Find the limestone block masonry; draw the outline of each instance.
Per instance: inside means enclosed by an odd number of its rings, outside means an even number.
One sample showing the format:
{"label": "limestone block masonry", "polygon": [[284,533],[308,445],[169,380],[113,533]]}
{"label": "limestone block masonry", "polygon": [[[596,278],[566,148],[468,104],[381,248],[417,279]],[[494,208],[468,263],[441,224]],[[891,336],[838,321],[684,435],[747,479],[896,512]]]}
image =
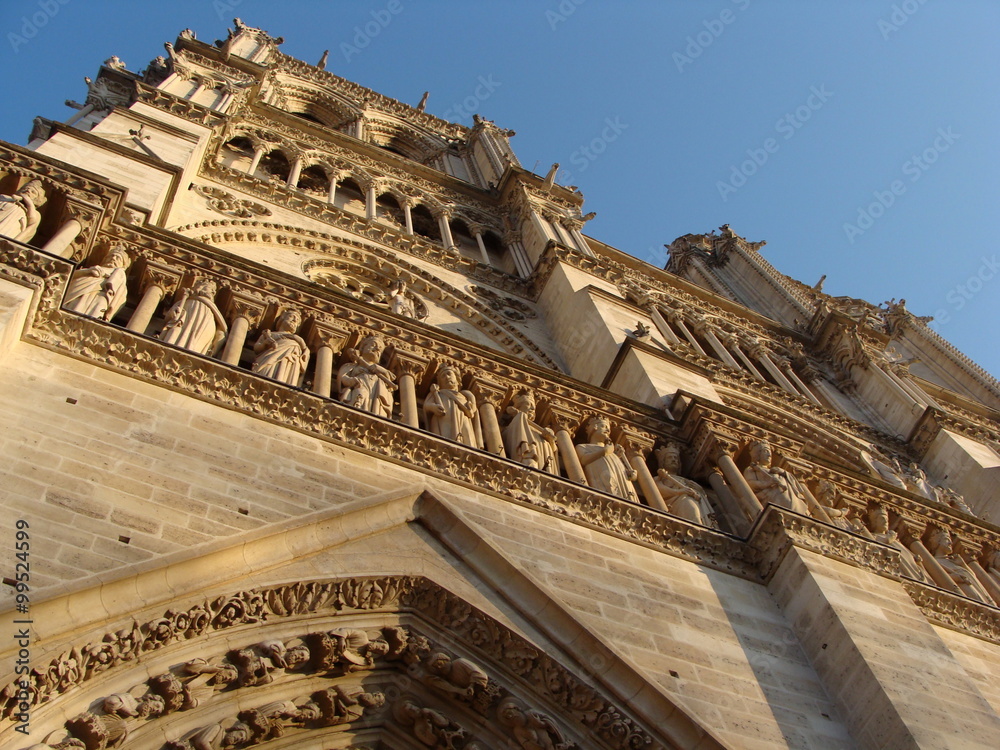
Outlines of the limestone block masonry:
{"label": "limestone block masonry", "polygon": [[37,119],[28,147],[0,143],[0,566],[0,746],[14,750],[228,750],[254,746],[386,750],[638,750],[920,748],[995,749],[1000,726],[1000,385],[905,308],[831,296],[783,276],[729,226],[673,240],[666,269],[656,269],[585,234],[583,195],[520,166],[507,129],[476,115],[471,128],[435,117],[281,52],[282,39],[236,19],[226,38],[210,45],[186,29],[141,71],[109,57],[66,123]]}

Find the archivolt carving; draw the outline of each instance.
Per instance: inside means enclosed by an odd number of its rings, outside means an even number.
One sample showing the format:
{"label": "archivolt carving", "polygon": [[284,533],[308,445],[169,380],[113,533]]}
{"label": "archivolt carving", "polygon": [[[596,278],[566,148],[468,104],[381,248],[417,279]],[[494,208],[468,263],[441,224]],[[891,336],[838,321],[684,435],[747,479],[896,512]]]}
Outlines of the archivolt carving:
{"label": "archivolt carving", "polygon": [[[145,683],[100,699],[101,710],[82,713],[48,736],[50,747],[102,750],[122,744],[131,733],[161,716],[192,711],[196,720],[170,724],[183,727],[163,749],[244,747],[292,733],[393,716],[397,724],[428,746],[467,748],[474,735],[460,725],[468,723],[498,738],[512,734],[521,747],[580,748],[569,736],[587,737],[587,746],[620,749],[665,747],[650,731],[551,657],[455,595],[424,578],[382,577],[299,583],[217,597],[104,636],[99,642],[74,647],[29,674],[31,702],[36,707],[101,681],[101,673],[136,661],[143,655],[195,639],[220,644],[209,634],[248,625],[260,625],[256,630],[239,630],[223,642],[239,642],[224,653],[209,652],[145,679]],[[317,631],[302,630],[297,636],[246,643],[266,623],[303,615],[336,616],[345,626]],[[420,623],[386,624],[375,630],[351,626],[354,614],[379,612],[387,623],[417,612]],[[225,721],[196,725],[200,708],[217,717],[216,702],[225,700],[249,707]],[[15,684],[2,691],[4,718],[11,718],[17,709]],[[270,703],[254,702],[252,695],[263,686],[281,685],[280,692],[269,686]],[[433,634],[440,632],[462,647],[463,654],[437,643]],[[559,721],[546,711],[542,704],[558,709]],[[532,739],[550,744],[531,745]],[[227,697],[240,690],[239,699]]]}
{"label": "archivolt carving", "polygon": [[211,186],[199,185],[193,185],[191,189],[208,200],[209,207],[222,214],[238,218],[251,218],[257,216],[270,216],[272,212],[264,205],[245,199],[239,199],[231,193]]}

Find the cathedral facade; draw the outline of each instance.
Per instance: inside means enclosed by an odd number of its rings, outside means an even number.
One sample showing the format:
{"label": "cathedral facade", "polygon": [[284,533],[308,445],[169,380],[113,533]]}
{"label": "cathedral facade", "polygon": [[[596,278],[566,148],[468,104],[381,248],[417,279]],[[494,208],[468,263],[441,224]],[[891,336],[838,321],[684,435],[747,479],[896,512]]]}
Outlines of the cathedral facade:
{"label": "cathedral facade", "polygon": [[582,194],[520,166],[508,130],[478,116],[468,128],[385,96],[280,52],[281,39],[236,20],[226,39],[207,44],[188,29],[138,73],[114,57],[104,62],[69,121],[36,119],[28,147],[0,143],[0,397],[5,429],[2,474],[4,585],[0,664],[0,745],[14,749],[218,750],[256,746],[364,750],[606,750],[742,748],[996,748],[1000,723],[1000,384],[895,300],[881,305],[828,294],[783,275],[730,226],[674,239],[662,270],[586,235]]}

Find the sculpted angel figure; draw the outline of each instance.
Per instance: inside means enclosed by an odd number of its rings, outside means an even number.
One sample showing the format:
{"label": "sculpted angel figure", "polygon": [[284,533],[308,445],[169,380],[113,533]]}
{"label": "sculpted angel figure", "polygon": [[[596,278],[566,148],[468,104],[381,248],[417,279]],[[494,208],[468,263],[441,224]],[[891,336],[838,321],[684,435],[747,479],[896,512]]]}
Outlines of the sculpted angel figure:
{"label": "sculpted angel figure", "polygon": [[445,438],[473,447],[482,447],[475,428],[475,421],[478,415],[475,397],[469,390],[461,390],[458,370],[450,366],[444,366],[437,373],[436,380],[424,401],[423,408],[428,430]]}
{"label": "sculpted angel figure", "polygon": [[701,525],[707,525],[711,509],[706,493],[702,487],[695,482],[680,476],[681,464],[680,449],[677,443],[672,442],[654,451],[660,467],[654,480],[669,513]]}
{"label": "sculpted angel figure", "polygon": [[253,372],[294,386],[298,386],[310,357],[310,352],[303,338],[295,333],[301,322],[301,315],[295,310],[287,310],[279,318],[274,330],[265,330],[254,345],[255,359],[251,368]]}
{"label": "sculpted angel figure", "polygon": [[216,291],[216,284],[209,280],[200,280],[192,288],[184,288],[166,315],[166,323],[160,335],[162,341],[188,349],[197,353],[211,355],[216,351],[228,332],[228,327],[221,312],[214,302]]}
{"label": "sculpted angel figure", "polygon": [[29,242],[34,235],[40,222],[41,218],[37,208],[45,203],[46,197],[41,180],[34,179],[28,182],[12,195],[0,195],[0,234],[25,243]]}
{"label": "sculpted angel figure", "polygon": [[790,509],[801,514],[810,515],[804,488],[797,478],[786,470],[771,465],[772,451],[770,444],[762,439],[752,443],[750,447],[751,462],[744,471],[744,476],[762,504],[772,504]]}
{"label": "sculpted angel figure", "polygon": [[604,416],[594,416],[589,419],[586,426],[587,442],[576,445],[576,451],[589,485],[594,488],[626,499],[638,503],[637,493],[632,483],[637,477],[637,472],[629,466],[620,449],[611,439],[611,424]]}
{"label": "sculpted angel figure", "polygon": [[513,394],[511,404],[506,411],[512,418],[503,432],[503,440],[507,456],[521,464],[555,474],[559,473],[555,435],[551,429],[543,427],[533,420],[536,404],[532,390],[522,389]]}
{"label": "sculpted angel figure", "polygon": [[127,294],[126,281],[126,270],[132,262],[124,247],[115,247],[110,252],[104,264],[75,270],[68,285],[64,307],[77,312],[109,322],[125,303]]}
{"label": "sculpted angel figure", "polygon": [[393,405],[393,392],[396,388],[394,373],[378,364],[385,345],[378,336],[370,335],[362,340],[357,348],[348,351],[348,361],[339,368],[338,375],[338,386],[341,402],[350,406],[356,407],[382,417],[391,417]]}

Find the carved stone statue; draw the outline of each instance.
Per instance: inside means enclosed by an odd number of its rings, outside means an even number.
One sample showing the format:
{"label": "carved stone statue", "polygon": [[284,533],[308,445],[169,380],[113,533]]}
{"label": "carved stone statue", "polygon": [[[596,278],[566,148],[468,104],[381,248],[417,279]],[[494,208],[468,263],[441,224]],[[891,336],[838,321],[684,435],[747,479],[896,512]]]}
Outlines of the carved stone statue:
{"label": "carved stone statue", "polygon": [[589,418],[586,426],[587,442],[576,446],[576,451],[589,485],[594,488],[626,499],[638,503],[637,493],[632,483],[637,477],[637,472],[630,468],[620,448],[615,445],[611,439],[611,424],[605,417],[597,416]]}
{"label": "carved stone statue", "polygon": [[390,309],[396,314],[406,318],[417,319],[416,309],[413,300],[406,294],[406,285],[404,281],[399,281],[394,285],[389,301]]}
{"label": "carved stone statue", "polygon": [[838,507],[839,490],[836,485],[825,479],[819,482],[816,493],[817,502],[821,505],[835,526],[852,532],[857,530],[848,519],[849,510]]}
{"label": "carved stone statue", "polygon": [[359,688],[354,688],[350,692],[343,687],[336,685],[325,690],[314,694],[312,702],[318,710],[318,716],[310,720],[321,726],[331,726],[348,723],[360,719],[367,709],[378,708],[385,704],[385,695],[380,692],[366,692]]}
{"label": "carved stone statue", "polygon": [[979,582],[962,561],[958,555],[954,553],[952,539],[948,530],[940,527],[932,527],[928,537],[927,545],[928,549],[945,571],[964,594],[969,597],[993,605],[992,601]]}
{"label": "carved stone statue", "polygon": [[190,350],[200,354],[213,354],[225,338],[228,327],[221,312],[214,302],[216,291],[216,284],[208,279],[196,282],[193,288],[186,288],[181,291],[179,296],[166,315],[166,323],[160,335],[161,340]]}
{"label": "carved stone statue", "polygon": [[383,417],[391,417],[393,405],[393,392],[396,388],[395,375],[378,363],[385,345],[378,336],[370,335],[362,340],[357,349],[352,349],[347,352],[348,361],[340,367],[338,374],[338,386],[341,402]]}
{"label": "carved stone statue", "polygon": [[287,310],[279,318],[274,330],[264,330],[253,347],[256,356],[251,368],[253,372],[297,387],[308,364],[310,353],[304,339],[295,333],[301,322],[301,315],[295,310]]}
{"label": "carved stone statue", "polygon": [[954,490],[949,488],[934,487],[939,501],[961,512],[971,515],[975,514],[962,495]]}
{"label": "carved stone statue", "polygon": [[929,500],[937,501],[938,497],[936,487],[929,482],[924,471],[916,462],[911,462],[907,468],[903,477],[908,489],[920,495]]}
{"label": "carved stone statue", "polygon": [[900,553],[903,564],[913,579],[926,582],[927,578],[922,567],[911,552],[902,542],[895,531],[890,530],[888,511],[884,505],[874,504],[868,509],[868,527],[874,539],[879,542],[895,547]]}
{"label": "carved stone statue", "polygon": [[[862,459],[868,466],[871,471],[876,474],[887,483],[900,489],[907,489],[906,483],[901,476],[902,470],[897,459],[893,458],[887,459],[888,463],[882,460],[880,456],[863,451],[860,454]],[[873,445],[873,450],[876,450]]]}
{"label": "carved stone statue", "polygon": [[0,195],[0,235],[6,236],[24,243],[28,243],[34,235],[40,222],[41,217],[37,209],[46,202],[46,197],[41,180],[34,179],[29,181],[12,195]]}
{"label": "carved stone statue", "polygon": [[473,662],[464,658],[453,658],[442,652],[435,652],[430,655],[417,670],[412,670],[425,683],[443,692],[468,698],[472,698],[477,687],[486,688],[489,678],[485,671]]}
{"label": "carved stone statue", "polygon": [[404,700],[396,704],[394,712],[397,719],[402,725],[412,727],[413,735],[423,744],[436,750],[455,750],[462,745],[456,745],[467,737],[467,732],[443,714],[433,709],[422,707],[410,700]]}
{"label": "carved stone statue", "polygon": [[528,709],[515,698],[505,698],[496,709],[499,723],[509,729],[515,744],[523,750],[566,750],[575,747],[575,743],[567,742],[561,732],[550,717],[536,710]]}
{"label": "carved stone statue", "polygon": [[97,265],[76,270],[73,274],[68,286],[64,306],[68,309],[109,322],[124,304],[127,296],[126,279],[126,270],[132,261],[123,247],[115,247],[110,252],[104,265]]}
{"label": "carved stone statue", "polygon": [[473,447],[481,447],[475,427],[477,416],[477,407],[474,395],[469,390],[461,390],[458,370],[449,366],[444,366],[438,371],[436,379],[423,403],[423,408],[428,430],[445,438]]}
{"label": "carved stone statue", "polygon": [[655,452],[659,466],[655,482],[669,513],[701,525],[709,525],[708,520],[711,510],[707,495],[703,488],[695,482],[680,476],[681,462],[679,444],[671,442]]}
{"label": "carved stone statue", "polygon": [[312,646],[311,650],[314,655],[318,669],[333,670],[346,673],[374,668],[376,657],[385,656],[389,650],[389,644],[381,638],[371,639],[366,631],[357,629],[338,629],[322,633],[316,633],[309,636]]}
{"label": "carved stone statue", "polygon": [[553,431],[533,421],[536,405],[533,393],[528,389],[522,389],[514,393],[511,403],[506,412],[513,417],[503,432],[504,446],[508,457],[524,465],[546,471],[555,474],[559,474],[558,455]]}
{"label": "carved stone statue", "polygon": [[772,452],[770,444],[762,439],[752,443],[750,447],[751,462],[744,471],[744,476],[762,504],[771,504],[789,509],[805,515],[809,515],[805,489],[796,477],[784,469],[771,466]]}

